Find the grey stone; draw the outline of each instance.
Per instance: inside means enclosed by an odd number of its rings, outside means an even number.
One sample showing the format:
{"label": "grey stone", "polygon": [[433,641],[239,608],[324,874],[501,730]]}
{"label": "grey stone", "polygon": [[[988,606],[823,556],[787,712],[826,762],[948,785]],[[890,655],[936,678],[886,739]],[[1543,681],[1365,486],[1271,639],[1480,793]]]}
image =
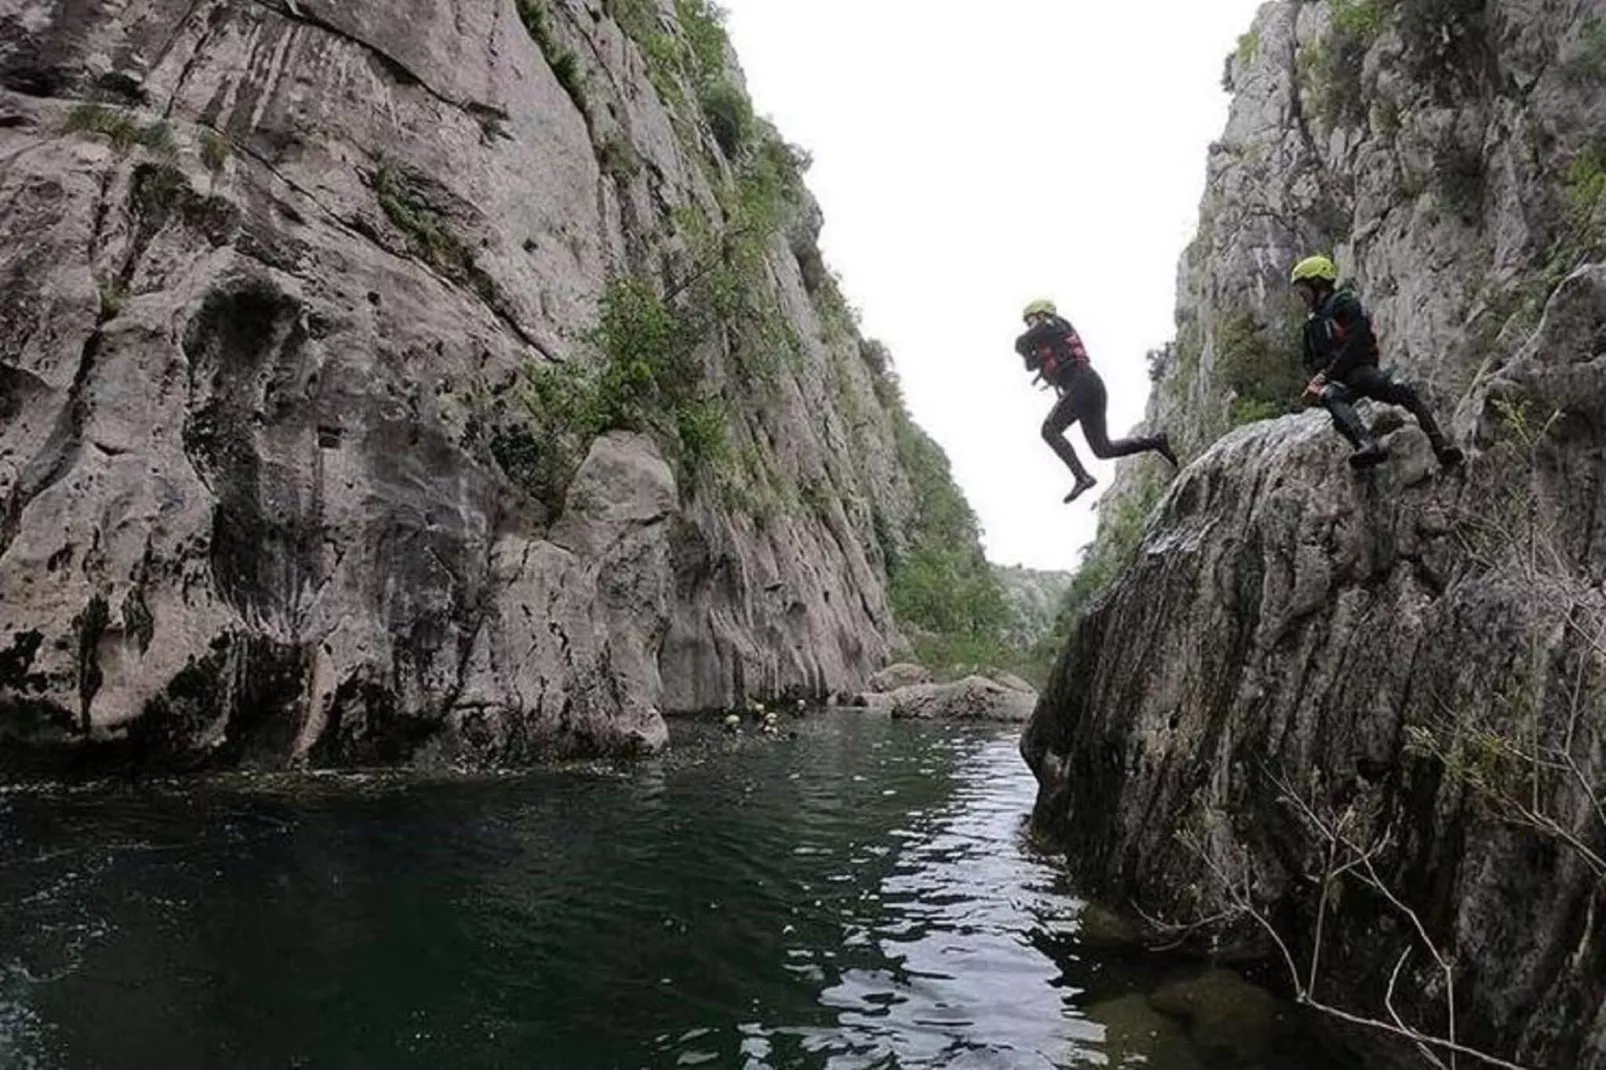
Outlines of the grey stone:
{"label": "grey stone", "polygon": [[1010,722],[1024,722],[1031,716],[1036,700],[1035,694],[1024,693],[979,676],[971,676],[955,682],[907,686],[891,693],[893,718],[935,720],[976,720]]}
{"label": "grey stone", "polygon": [[[1021,746],[1040,783],[1034,823],[1061,843],[1091,892],[1172,920],[1209,919],[1232,906],[1214,873],[1178,831],[1251,887],[1255,903],[1308,953],[1325,855],[1286,800],[1294,794],[1322,814],[1352,813],[1351,835],[1363,845],[1390,836],[1378,872],[1427,923],[1442,952],[1462,966],[1456,991],[1461,1041],[1529,1066],[1606,1067],[1606,937],[1594,923],[1600,880],[1575,850],[1531,830],[1420,746],[1421,732],[1452,749],[1496,737],[1536,738],[1569,751],[1579,775],[1542,776],[1542,805],[1565,829],[1598,845],[1606,758],[1595,723],[1606,681],[1598,640],[1606,614],[1606,262],[1600,202],[1591,206],[1559,161],[1585,159],[1606,121],[1606,94],[1577,67],[1597,11],[1521,0],[1469,6],[1482,29],[1445,35],[1404,4],[1388,8],[1358,70],[1361,115],[1327,116],[1307,63],[1331,24],[1331,4],[1275,0],[1254,21],[1258,46],[1229,66],[1236,93],[1225,133],[1211,152],[1199,234],[1178,268],[1179,346],[1162,357],[1145,424],[1169,427],[1189,461],[1147,517],[1132,563],[1076,624]],[[1247,313],[1292,360],[1299,312],[1287,290],[1287,270],[1302,254],[1331,250],[1373,314],[1386,366],[1418,384],[1469,456],[1464,472],[1441,474],[1414,420],[1369,404],[1392,458],[1369,475],[1352,474],[1324,412],[1294,414],[1228,429],[1230,394],[1221,365],[1232,319]],[[1329,906],[1322,987],[1327,1001],[1375,1012],[1410,923],[1353,888]],[[1408,1020],[1438,1022],[1443,1003],[1432,966],[1419,954],[1406,965],[1398,1000]],[[1109,517],[1163,472],[1147,462],[1124,462],[1100,512]],[[1279,957],[1245,918],[1217,939]],[[1418,1065],[1408,1049],[1368,1055],[1368,1066]]]}
{"label": "grey stone", "polygon": [[[819,219],[774,237],[765,274],[801,352],[765,387],[738,380],[721,342],[702,353],[711,387],[733,397],[732,446],[775,481],[812,488],[811,503],[764,516],[732,504],[718,475],[686,472],[645,435],[611,434],[593,443],[565,496],[535,493],[501,445],[532,419],[519,401],[522,368],[597,358],[586,338],[608,279],[685,259],[666,222],[678,207],[718,213],[705,125],[694,102],[679,116],[652,86],[645,57],[609,17],[578,3],[549,4],[551,34],[576,59],[585,97],[570,96],[508,2],[139,0],[111,8],[21,0],[0,24],[0,460],[0,761],[101,743],[151,764],[494,763],[660,747],[665,713],[735,706],[750,697],[816,697],[857,690],[894,643],[882,538],[911,522],[913,495],[898,461],[892,422],[852,332],[830,332],[803,275]],[[90,128],[111,118],[147,134],[126,148]],[[640,167],[614,167],[622,143]]]}
{"label": "grey stone", "polygon": [[933,682],[933,674],[923,666],[910,663],[897,663],[873,673],[867,682],[867,689],[872,692],[893,692],[903,687]]}

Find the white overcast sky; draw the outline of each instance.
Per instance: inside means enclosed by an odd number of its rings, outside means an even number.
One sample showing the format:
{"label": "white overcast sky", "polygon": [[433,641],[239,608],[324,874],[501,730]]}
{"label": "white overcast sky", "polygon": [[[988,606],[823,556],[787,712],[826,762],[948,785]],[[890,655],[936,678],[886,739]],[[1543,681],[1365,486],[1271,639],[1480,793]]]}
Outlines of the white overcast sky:
{"label": "white overcast sky", "polygon": [[1110,432],[1118,436],[1141,418],[1148,389],[1145,353],[1172,338],[1176,263],[1196,224],[1209,144],[1224,128],[1228,98],[1219,86],[1225,57],[1250,25],[1260,0],[988,0],[720,0],[757,109],[815,158],[808,180],[824,211],[823,252],[863,316],[864,331],[891,347],[913,417],[946,449],[961,487],[983,523],[986,553],[997,564],[1073,569],[1097,522],[1091,502],[1113,479],[1113,462],[1095,461],[1077,429],[1070,438],[1102,485],[1072,506],[1061,502],[1072,480],[1038,435],[1052,395],[1034,390],[1012,348],[1026,300],[1047,295],[1077,327],[1110,391]]}

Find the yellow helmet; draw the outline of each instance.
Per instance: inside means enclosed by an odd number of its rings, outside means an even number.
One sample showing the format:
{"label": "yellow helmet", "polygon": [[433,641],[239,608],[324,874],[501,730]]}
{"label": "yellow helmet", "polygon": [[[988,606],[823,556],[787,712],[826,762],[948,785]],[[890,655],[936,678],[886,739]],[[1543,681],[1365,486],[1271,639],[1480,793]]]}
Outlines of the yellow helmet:
{"label": "yellow helmet", "polygon": [[1303,281],[1321,280],[1334,283],[1338,276],[1337,268],[1330,258],[1320,255],[1313,255],[1302,260],[1293,268],[1290,281],[1291,284]]}
{"label": "yellow helmet", "polygon": [[1046,299],[1038,299],[1027,304],[1023,313],[1023,318],[1029,318],[1037,314],[1056,315],[1057,311],[1054,302]]}

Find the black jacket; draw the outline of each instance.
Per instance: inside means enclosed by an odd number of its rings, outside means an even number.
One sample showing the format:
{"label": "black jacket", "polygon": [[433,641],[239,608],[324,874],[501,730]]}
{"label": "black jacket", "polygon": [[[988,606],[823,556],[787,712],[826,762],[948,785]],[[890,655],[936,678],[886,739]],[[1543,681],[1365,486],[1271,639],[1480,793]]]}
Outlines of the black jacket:
{"label": "black jacket", "polygon": [[1379,357],[1378,344],[1368,315],[1354,294],[1346,290],[1336,290],[1328,295],[1305,323],[1303,363],[1309,374],[1324,373],[1328,379],[1342,382],[1351,370],[1358,367],[1377,365]]}
{"label": "black jacket", "polygon": [[1058,382],[1077,369],[1089,366],[1089,359],[1081,339],[1070,323],[1061,317],[1053,316],[1022,334],[1016,339],[1015,350],[1023,358],[1027,371],[1040,371],[1045,381]]}

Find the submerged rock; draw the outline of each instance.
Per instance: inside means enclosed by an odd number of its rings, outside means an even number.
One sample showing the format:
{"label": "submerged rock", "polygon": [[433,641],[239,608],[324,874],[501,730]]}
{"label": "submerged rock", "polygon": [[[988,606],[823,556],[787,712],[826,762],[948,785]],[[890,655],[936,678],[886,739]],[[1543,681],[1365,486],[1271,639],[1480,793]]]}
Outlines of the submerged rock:
{"label": "submerged rock", "polygon": [[1157,1010],[1188,1022],[1188,1035],[1198,1049],[1212,1057],[1228,1059],[1233,1066],[1255,1066],[1267,1055],[1284,1024],[1276,998],[1229,970],[1211,970],[1195,978],[1166,985],[1151,995],[1148,1002]]}
{"label": "submerged rock", "polygon": [[1143,1067],[1158,1070],[1207,1070],[1207,1066],[1193,1049],[1184,1029],[1178,1022],[1153,1008],[1145,996],[1136,993],[1093,1004],[1083,1011],[1087,1018],[1104,1026],[1104,1036],[1097,1049],[1113,1070],[1138,1070]]}

